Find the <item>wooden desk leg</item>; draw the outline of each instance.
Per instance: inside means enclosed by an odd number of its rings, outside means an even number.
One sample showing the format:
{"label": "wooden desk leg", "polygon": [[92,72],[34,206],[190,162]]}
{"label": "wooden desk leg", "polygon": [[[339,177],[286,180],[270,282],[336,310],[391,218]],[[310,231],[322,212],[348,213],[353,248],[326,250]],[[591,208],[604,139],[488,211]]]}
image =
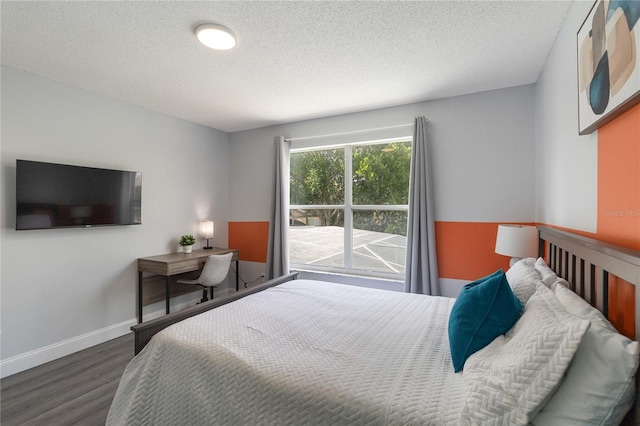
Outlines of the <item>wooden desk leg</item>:
{"label": "wooden desk leg", "polygon": [[169,314],[170,312],[170,283],[169,276],[166,276],[165,284],[166,300],[166,314]]}
{"label": "wooden desk leg", "polygon": [[143,275],[142,271],[139,271],[138,276],[138,323],[141,323],[143,319]]}

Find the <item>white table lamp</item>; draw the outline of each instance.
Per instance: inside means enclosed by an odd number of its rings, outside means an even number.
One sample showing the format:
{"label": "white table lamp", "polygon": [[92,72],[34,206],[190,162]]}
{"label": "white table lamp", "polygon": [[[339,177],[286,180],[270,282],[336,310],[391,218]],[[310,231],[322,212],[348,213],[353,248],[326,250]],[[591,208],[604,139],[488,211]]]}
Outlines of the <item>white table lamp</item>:
{"label": "white table lamp", "polygon": [[538,231],[535,226],[513,225],[506,225],[500,224],[498,228],[495,249],[495,253],[507,256],[511,256],[510,265],[511,266],[522,258],[533,257],[537,257],[538,253]]}
{"label": "white table lamp", "polygon": [[200,232],[202,237],[206,239],[206,246],[203,247],[203,249],[212,249],[212,248],[209,244],[209,239],[212,239],[214,236],[214,222],[210,220],[203,220],[200,224]]}

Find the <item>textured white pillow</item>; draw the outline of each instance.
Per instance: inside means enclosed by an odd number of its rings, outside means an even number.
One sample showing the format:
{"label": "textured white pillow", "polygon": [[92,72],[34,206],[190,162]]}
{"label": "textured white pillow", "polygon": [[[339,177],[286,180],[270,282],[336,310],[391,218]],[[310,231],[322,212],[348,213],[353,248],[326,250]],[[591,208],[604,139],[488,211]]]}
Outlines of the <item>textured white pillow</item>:
{"label": "textured white pillow", "polygon": [[531,258],[531,257],[529,258],[524,258],[518,261],[517,263],[522,263],[527,266],[534,269],[535,263],[538,260],[535,258]]}
{"label": "textured white pillow", "polygon": [[534,267],[541,275],[541,279],[544,284],[549,288],[557,281],[558,277],[554,271],[548,266],[542,257],[540,257],[535,261]]}
{"label": "textured white pillow", "polygon": [[591,424],[595,425],[610,424],[619,424],[632,405],[635,391],[635,376],[638,366],[640,345],[619,334],[600,312],[571,291],[558,284],[555,288],[556,295],[569,313],[591,321],[591,326],[586,333],[560,386],[555,394],[532,421],[536,425]]}
{"label": "textured white pillow", "polygon": [[531,258],[526,258],[517,262],[507,270],[506,275],[507,280],[513,292],[520,301],[524,307],[530,298],[536,291],[537,282],[541,279],[541,274],[533,267],[537,259]]}
{"label": "textured white pillow", "polygon": [[589,324],[588,320],[578,318],[568,313],[550,290],[540,283],[535,293],[529,300],[522,316],[510,331],[504,336],[500,336],[487,346],[474,354],[466,361],[463,374],[465,381],[465,405],[461,417],[462,424],[526,425],[537,412],[561,380]]}
{"label": "textured white pillow", "polygon": [[556,281],[550,287],[551,290],[555,292],[556,292],[557,285],[558,286],[562,286],[566,288],[566,289],[570,289],[570,286],[568,282],[562,278],[560,278],[558,277]]}

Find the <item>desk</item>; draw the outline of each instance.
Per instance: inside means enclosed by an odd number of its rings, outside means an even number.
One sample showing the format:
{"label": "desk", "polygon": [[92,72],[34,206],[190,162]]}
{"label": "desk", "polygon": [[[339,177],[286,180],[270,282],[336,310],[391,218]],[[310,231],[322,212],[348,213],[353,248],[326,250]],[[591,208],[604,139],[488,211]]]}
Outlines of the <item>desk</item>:
{"label": "desk", "polygon": [[233,252],[232,261],[235,261],[236,267],[236,291],[239,291],[239,275],[238,250],[234,249],[213,248],[208,250],[201,249],[192,251],[192,253],[174,253],[142,258],[138,258],[138,322],[141,323],[143,316],[143,273],[145,272],[165,276],[165,287],[166,313],[170,314],[170,288],[169,277],[175,275],[198,270],[201,269],[208,256]]}

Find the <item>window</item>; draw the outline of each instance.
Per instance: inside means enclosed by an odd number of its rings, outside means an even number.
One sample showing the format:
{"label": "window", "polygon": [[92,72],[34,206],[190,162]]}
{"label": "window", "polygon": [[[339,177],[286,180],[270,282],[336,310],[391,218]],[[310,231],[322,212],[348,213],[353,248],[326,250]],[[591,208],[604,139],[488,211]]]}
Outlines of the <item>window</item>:
{"label": "window", "polygon": [[404,275],[408,206],[409,174],[411,155],[411,142],[406,140],[388,142],[351,144],[310,150],[292,150],[290,165],[290,263],[292,268],[297,269],[401,279]]}

